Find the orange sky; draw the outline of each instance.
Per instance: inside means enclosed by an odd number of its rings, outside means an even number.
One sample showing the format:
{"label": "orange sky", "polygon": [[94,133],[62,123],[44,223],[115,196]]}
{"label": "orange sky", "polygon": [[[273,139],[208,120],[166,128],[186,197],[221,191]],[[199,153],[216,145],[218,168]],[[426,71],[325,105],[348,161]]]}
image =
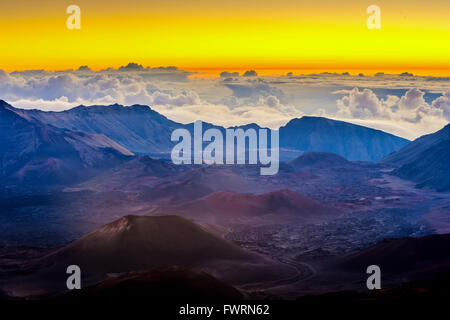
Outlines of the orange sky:
{"label": "orange sky", "polygon": [[[263,74],[281,74],[291,70],[295,73],[329,71],[372,74],[379,71],[394,73],[406,71],[424,75],[450,75],[450,1],[446,0],[386,0],[373,2],[381,7],[381,30],[369,30],[366,26],[366,9],[372,2],[356,0],[344,1],[319,0],[315,1],[293,0],[257,0],[245,1],[231,0],[223,3],[209,0],[177,1],[129,0],[125,1],[87,0],[16,0],[1,2],[0,7],[0,32],[2,43],[0,54],[0,68],[8,71],[30,69],[64,69],[87,65],[94,69],[120,66],[132,61],[151,66],[172,65],[191,70],[219,72],[223,70],[236,71],[252,68]],[[81,7],[81,30],[68,30],[66,26],[66,7],[72,3]]]}

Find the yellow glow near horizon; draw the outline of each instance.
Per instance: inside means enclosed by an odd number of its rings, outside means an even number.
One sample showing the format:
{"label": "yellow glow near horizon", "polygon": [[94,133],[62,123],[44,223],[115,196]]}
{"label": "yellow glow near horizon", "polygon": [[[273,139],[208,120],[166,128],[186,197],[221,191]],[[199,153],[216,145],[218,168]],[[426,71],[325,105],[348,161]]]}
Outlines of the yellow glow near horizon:
{"label": "yellow glow near horizon", "polygon": [[[399,72],[405,71],[426,75],[450,75],[450,2],[446,0],[419,1],[393,0],[375,1],[381,8],[381,30],[367,30],[365,9],[371,3],[355,0],[340,1],[320,0],[313,2],[286,0],[273,1],[265,0],[239,1],[233,0],[222,3],[208,0],[178,1],[174,0],[158,1],[130,0],[126,1],[84,0],[65,1],[47,0],[36,1],[18,0],[0,4],[0,32],[2,43],[0,54],[0,68],[8,71],[30,69],[61,70],[86,65],[94,69],[120,66],[132,61],[151,66],[174,65],[184,69],[202,71],[242,70],[252,68],[264,74],[279,73],[283,71],[348,71],[352,73]],[[81,7],[82,30],[71,30],[66,29],[66,7],[73,2]]]}

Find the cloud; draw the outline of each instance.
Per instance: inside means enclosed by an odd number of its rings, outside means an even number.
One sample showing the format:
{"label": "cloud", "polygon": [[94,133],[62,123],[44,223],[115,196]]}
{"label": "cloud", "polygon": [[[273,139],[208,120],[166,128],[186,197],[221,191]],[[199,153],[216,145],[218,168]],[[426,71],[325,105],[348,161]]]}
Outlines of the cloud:
{"label": "cloud", "polygon": [[[337,105],[339,110],[338,114],[344,116],[351,116],[357,118],[364,119],[377,117],[381,117],[385,116],[386,106],[383,101],[378,98],[372,90],[368,89],[364,89],[361,91],[357,88],[355,88],[350,91],[346,91],[349,94],[337,100]],[[336,93],[343,93],[343,91],[340,91]]]}
{"label": "cloud", "polygon": [[443,114],[446,119],[446,120],[450,121],[450,90],[449,90],[443,94],[443,95],[432,102],[433,107],[442,110]]}
{"label": "cloud", "polygon": [[[61,97],[53,100],[35,99],[21,99],[13,101],[7,101],[12,105],[17,108],[26,109],[30,110],[35,109],[46,111],[62,111],[70,109],[80,105],[93,105],[92,101],[88,100],[78,99],[75,101],[70,102],[67,97]],[[106,97],[106,98],[98,100],[94,105],[110,105],[115,103],[115,100],[110,97]]]}
{"label": "cloud", "polygon": [[210,104],[206,103],[199,105],[187,105],[180,108],[169,105],[153,106],[153,109],[167,116],[168,118],[178,122],[189,123],[196,120],[200,120],[226,127],[251,123],[256,123],[261,126],[275,129],[285,124],[294,117],[300,117],[304,114],[295,108],[287,106],[277,105],[276,107],[264,105],[265,101],[263,99],[260,105],[256,106],[241,106],[233,108],[223,105]]}
{"label": "cloud", "polygon": [[127,105],[141,104],[142,105],[152,105],[153,101],[153,98],[151,94],[150,94],[145,90],[141,88],[140,87],[139,91],[132,93],[130,93],[124,97],[124,104]]}
{"label": "cloud", "polygon": [[395,96],[389,95],[384,99],[380,99],[372,90],[368,89],[359,90],[357,87],[350,90],[343,90],[335,91],[336,94],[346,94],[345,96],[337,100],[337,104],[338,110],[335,115],[336,117],[360,124],[367,123],[374,127],[409,138],[415,138],[419,135],[437,130],[444,126],[449,119],[450,91],[433,101],[431,105],[426,102],[424,98],[424,92],[416,88],[407,90],[405,94],[399,98]]}
{"label": "cloud", "polygon": [[[420,122],[422,118],[429,116],[439,117],[442,116],[442,108],[437,108],[434,103],[431,105],[426,102],[424,98],[424,92],[416,88],[407,90],[405,94],[399,98],[395,96],[389,95],[384,99],[379,99],[375,93],[369,89],[364,89],[360,91],[357,87],[350,90],[346,90],[334,91],[339,94],[346,93],[348,94],[337,100],[338,116],[352,117],[360,119],[390,119],[407,121],[412,122]],[[444,101],[445,97],[440,100]],[[446,103],[440,102],[444,105]]]}
{"label": "cloud", "polygon": [[144,67],[142,65],[132,62],[131,62],[127,64],[129,65],[119,67],[118,71],[140,71],[144,70]]}
{"label": "cloud", "polygon": [[155,92],[153,95],[153,105],[169,105],[178,106],[189,105],[193,105],[201,103],[200,98],[197,93],[192,91],[190,92],[183,91],[183,92],[175,96],[159,92]]}
{"label": "cloud", "polygon": [[16,107],[57,111],[71,108],[78,105],[107,105],[117,103],[125,105],[145,104],[177,121],[188,122],[199,119],[228,126],[253,122],[274,128],[303,115],[323,116],[362,124],[410,138],[437,130],[447,123],[450,117],[449,79],[412,76],[384,75],[379,77],[335,74],[327,73],[322,74],[272,77],[222,77],[236,74],[225,71],[220,78],[189,77],[192,73],[173,67],[145,67],[135,62],[122,67],[122,71],[112,68],[94,72],[85,66],[75,70],[56,71],[30,70],[7,73],[0,69],[0,97]]}
{"label": "cloud", "polygon": [[83,104],[79,102],[69,102],[67,97],[60,97],[60,98],[53,100],[33,99],[35,100],[25,99],[21,99],[13,101],[9,101],[13,106],[18,108],[25,109],[29,110],[36,109],[47,111],[61,111],[69,109],[77,106]]}
{"label": "cloud", "polygon": [[12,80],[12,77],[8,74],[10,73],[5,72],[5,71],[0,69],[0,81],[4,82],[8,82]]}
{"label": "cloud", "polygon": [[423,97],[424,96],[424,92],[416,88],[407,91],[405,95],[401,97],[400,101],[399,102],[399,107],[403,109],[409,110],[413,110],[421,107],[426,105],[426,103]]}
{"label": "cloud", "polygon": [[249,71],[244,71],[246,72],[242,75],[245,77],[257,77],[258,75],[256,71],[252,70],[247,70]]}
{"label": "cloud", "polygon": [[228,83],[224,86],[232,90],[233,97],[242,98],[259,98],[260,95],[265,97],[271,95],[278,97],[279,99],[283,99],[285,95],[283,91],[275,87],[265,84],[258,83],[246,84],[230,84]]}
{"label": "cloud", "polygon": [[274,96],[269,96],[264,100],[263,98],[262,101],[270,107],[277,108],[281,106],[280,102],[278,98]]}
{"label": "cloud", "polygon": [[[100,104],[108,101],[123,104],[168,104],[181,105],[198,103],[199,96],[191,90],[181,90],[177,88],[170,90],[159,88],[166,82],[154,78],[148,79],[140,73],[132,72],[91,72],[87,70],[83,72],[76,71],[36,73],[24,72],[15,72],[10,74],[0,69],[0,97],[5,100],[18,102],[28,106],[25,102],[35,100],[38,105],[43,101],[49,101],[49,105],[54,106],[55,100],[63,106],[72,105],[81,101],[91,104]],[[158,76],[162,71],[165,77],[168,74],[181,72],[176,68],[157,68],[144,73]]]}
{"label": "cloud", "polygon": [[239,77],[239,73],[237,72],[231,72],[223,71],[225,72],[221,72],[220,75],[221,79],[222,78],[237,77]]}
{"label": "cloud", "polygon": [[77,71],[82,72],[92,72],[92,68],[91,70],[87,65],[83,66],[80,66],[77,70]]}

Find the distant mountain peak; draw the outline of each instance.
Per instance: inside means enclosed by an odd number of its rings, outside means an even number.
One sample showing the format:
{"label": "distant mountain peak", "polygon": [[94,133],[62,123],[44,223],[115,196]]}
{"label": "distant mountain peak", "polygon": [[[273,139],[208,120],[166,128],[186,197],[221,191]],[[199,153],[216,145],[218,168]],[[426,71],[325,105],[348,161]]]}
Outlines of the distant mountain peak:
{"label": "distant mountain peak", "polygon": [[319,121],[328,120],[327,118],[311,116],[303,116],[299,118],[294,118],[289,121],[285,126],[294,125],[306,122]]}
{"label": "distant mountain peak", "polygon": [[329,118],[320,116],[308,116],[306,115],[299,118],[295,118],[289,121],[285,126],[291,125],[308,123],[321,124],[325,125],[328,124],[330,125],[335,124],[345,126],[357,127],[373,131],[381,132],[386,134],[389,135],[393,135],[388,133],[381,130],[367,127],[349,122]]}
{"label": "distant mountain peak", "polygon": [[383,159],[382,158],[382,162],[392,164],[396,166],[399,166],[412,161],[417,158],[418,155],[423,152],[427,149],[443,141],[450,139],[450,123],[441,129],[433,133],[424,135],[416,139],[398,151],[394,153],[390,154]]}
{"label": "distant mountain peak", "polygon": [[382,160],[382,162],[398,168],[391,173],[404,179],[415,181],[418,187],[430,187],[438,191],[450,191],[450,164],[449,160],[450,156],[450,124],[447,124],[446,126],[434,133],[425,135],[418,138],[397,152],[391,154]]}
{"label": "distant mountain peak", "polygon": [[336,168],[336,166],[346,166],[352,163],[344,158],[338,155],[333,153],[323,152],[310,152],[300,156],[289,163],[292,166],[297,170],[312,168],[316,169],[321,168]]}
{"label": "distant mountain peak", "polygon": [[104,226],[97,231],[100,233],[111,233],[132,232],[132,228],[133,229],[139,226],[142,222],[151,223],[153,224],[153,228],[157,228],[157,226],[162,225],[169,223],[174,223],[183,225],[186,224],[192,224],[188,220],[182,217],[173,215],[157,216],[152,217],[132,215],[126,215]]}
{"label": "distant mountain peak", "polygon": [[130,105],[132,106],[127,106],[116,103],[115,104],[107,105],[89,105],[91,106],[81,105],[77,106],[66,111],[87,110],[92,110],[96,111],[103,110],[123,110],[146,111],[153,111],[150,106],[138,104]]}
{"label": "distant mountain peak", "polygon": [[[170,138],[173,131],[178,128],[185,128],[191,131],[193,125],[178,123],[171,120],[147,106],[138,104],[127,106],[114,104],[107,106],[79,106],[72,109],[60,112],[47,112],[36,110],[20,110],[21,114],[30,116],[46,124],[50,124],[56,127],[92,133],[103,134],[135,154],[144,154],[158,158],[168,158],[174,145]],[[377,161],[389,154],[398,150],[407,144],[408,140],[377,130],[345,122],[321,117],[305,116],[301,118],[294,119],[279,129],[280,145],[280,160],[284,162],[292,160],[306,152],[330,152],[335,153],[349,160]],[[251,128],[259,129],[258,125],[252,123],[243,126],[233,127],[246,129]],[[211,128],[226,129],[222,127],[204,123],[203,129]]]}
{"label": "distant mountain peak", "polygon": [[2,159],[0,166],[2,186],[22,186],[27,188],[55,186],[59,184],[69,184],[91,176],[101,171],[128,160],[132,153],[112,140],[101,134],[93,134],[64,128],[60,128],[49,123],[45,123],[33,117],[33,113],[26,110],[16,109],[3,101],[0,104],[0,129],[2,136],[2,143],[0,147],[0,152]]}
{"label": "distant mountain peak", "polygon": [[280,127],[280,153],[283,160],[288,161],[293,160],[303,153],[308,152],[328,152],[337,154],[349,160],[372,161],[377,161],[394,151],[398,150],[405,146],[409,141],[391,134],[378,130],[342,121],[321,117],[303,116],[305,117],[293,119],[284,126]]}
{"label": "distant mountain peak", "polygon": [[3,108],[15,108],[13,107],[5,101],[0,99],[0,107]]}

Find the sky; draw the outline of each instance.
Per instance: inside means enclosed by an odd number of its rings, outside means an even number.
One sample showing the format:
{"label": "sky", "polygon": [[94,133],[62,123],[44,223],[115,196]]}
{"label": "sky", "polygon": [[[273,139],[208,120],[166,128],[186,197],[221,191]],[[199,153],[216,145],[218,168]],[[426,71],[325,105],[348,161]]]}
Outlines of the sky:
{"label": "sky", "polygon": [[[15,0],[0,2],[0,33],[2,45],[0,52],[0,98],[19,108],[59,111],[81,105],[144,104],[172,119],[183,123],[202,120],[220,125],[229,126],[254,122],[272,128],[278,128],[293,118],[305,115],[327,117],[351,122],[382,130],[410,139],[438,130],[450,121],[450,0],[379,0],[375,1],[351,0],[342,1],[328,0],[229,0],[225,1],[209,0],[126,0]],[[80,7],[82,28],[71,30],[67,27],[67,7],[74,4]],[[370,15],[365,11],[370,4],[380,7],[380,29],[368,29],[366,22]]]}
{"label": "sky", "polygon": [[[80,65],[88,65],[95,70],[122,65],[132,60],[152,67],[175,65],[185,70],[216,74],[224,69],[241,72],[250,68],[255,69],[262,75],[277,75],[290,71],[310,73],[323,71],[373,74],[377,72],[397,73],[406,71],[421,75],[450,76],[450,0],[380,0],[376,1],[348,0],[344,1],[326,0],[307,1],[303,0],[230,0],[226,1],[206,0],[167,0],[163,1],[147,0],[38,0],[17,0],[0,2],[0,31],[2,42],[0,53],[0,68],[7,71],[34,69],[58,70],[73,68]],[[78,5],[81,10],[81,30],[69,30],[66,26],[67,15],[66,8],[72,4]],[[379,5],[381,12],[381,29],[369,30],[365,24],[368,17],[366,10],[370,4]]]}

